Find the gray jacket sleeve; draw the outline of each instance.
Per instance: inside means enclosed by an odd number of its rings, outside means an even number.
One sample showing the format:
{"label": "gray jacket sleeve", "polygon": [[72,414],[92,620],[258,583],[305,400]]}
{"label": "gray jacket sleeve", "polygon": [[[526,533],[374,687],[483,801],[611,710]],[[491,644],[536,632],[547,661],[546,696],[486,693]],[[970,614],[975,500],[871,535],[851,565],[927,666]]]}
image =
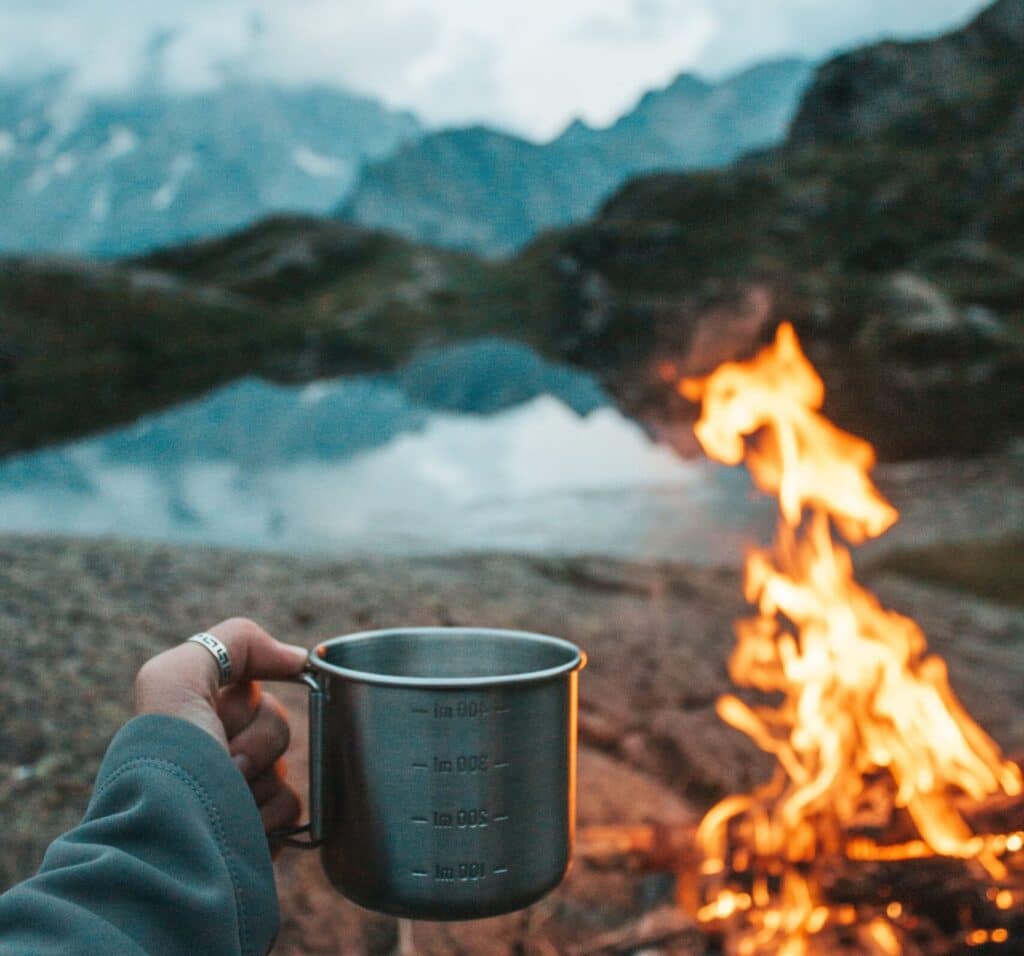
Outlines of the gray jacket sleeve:
{"label": "gray jacket sleeve", "polygon": [[279,918],[271,860],[259,813],[242,775],[214,739],[191,723],[172,717],[150,715],[133,719],[115,736],[102,763],[89,806],[81,824],[48,847],[39,874],[0,896],[0,954],[7,956],[52,956],[70,954],[114,956],[233,956],[263,956],[273,944]]}

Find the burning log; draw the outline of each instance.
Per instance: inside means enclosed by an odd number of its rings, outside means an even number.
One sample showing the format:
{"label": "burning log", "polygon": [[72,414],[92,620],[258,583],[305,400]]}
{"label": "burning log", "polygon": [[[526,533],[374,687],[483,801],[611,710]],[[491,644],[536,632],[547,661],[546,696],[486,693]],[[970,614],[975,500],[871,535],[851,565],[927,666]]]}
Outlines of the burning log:
{"label": "burning log", "polygon": [[[870,920],[877,917],[902,928],[904,956],[936,956],[1023,938],[1024,926],[1024,796],[1009,800],[993,797],[970,809],[969,820],[979,833],[1004,826],[1016,827],[1006,854],[1012,878],[1006,886],[990,885],[980,867],[965,867],[961,861],[927,853],[915,857],[908,844],[882,843],[876,860],[844,855],[827,858],[804,870],[807,875],[813,869],[834,924],[833,933],[857,952],[872,952]],[[699,912],[701,905],[699,872],[703,857],[697,839],[697,825],[652,824],[591,826],[580,828],[575,855],[585,865],[600,869],[623,869],[637,873],[670,872],[677,875],[677,890],[684,912]],[[572,951],[579,956],[594,953],[623,953],[664,942],[652,920],[639,920],[591,940]],[[757,873],[767,873],[777,880],[784,868],[780,859],[745,857],[730,872],[730,884],[738,888],[730,905],[742,909]],[[727,907],[720,918],[705,920],[703,929],[715,936],[718,926],[736,913]],[[684,919],[670,935],[681,936],[695,924]]]}
{"label": "burning log", "polygon": [[[580,827],[574,855],[584,864],[598,868],[620,868],[643,873],[668,872],[679,873],[699,868],[704,857],[697,845],[697,824],[674,824],[653,823],[628,825],[612,824]],[[964,818],[976,833],[1007,836],[1007,852],[1014,855],[1024,849],[1024,794],[1012,796],[997,794],[978,802],[963,802]],[[862,862],[885,863],[895,856],[900,860],[916,858],[914,842],[896,842],[891,831],[886,836],[852,845],[853,865]],[[917,859],[932,856],[924,845],[918,845]],[[1024,873],[1024,859],[1020,868]],[[879,851],[872,854],[871,847]]]}

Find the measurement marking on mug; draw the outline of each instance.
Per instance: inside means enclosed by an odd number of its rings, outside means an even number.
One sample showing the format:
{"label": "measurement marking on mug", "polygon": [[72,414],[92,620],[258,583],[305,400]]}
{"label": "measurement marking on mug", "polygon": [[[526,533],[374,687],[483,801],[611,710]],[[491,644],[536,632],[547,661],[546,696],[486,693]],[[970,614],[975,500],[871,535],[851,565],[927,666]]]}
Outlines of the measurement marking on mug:
{"label": "measurement marking on mug", "polygon": [[451,883],[456,882],[475,882],[486,878],[488,869],[485,863],[474,861],[472,862],[461,862],[450,866],[435,864],[434,871],[434,881]]}
{"label": "measurement marking on mug", "polygon": [[412,822],[419,824],[426,824],[430,822],[427,817],[419,817],[415,816],[411,818]]}
{"label": "measurement marking on mug", "polygon": [[508,868],[504,866],[496,867],[493,870],[494,875],[502,875],[508,873]]}
{"label": "measurement marking on mug", "polygon": [[411,707],[411,712],[415,714],[429,714],[430,712],[429,708],[423,707]]}
{"label": "measurement marking on mug", "polygon": [[[462,719],[477,720],[484,719],[490,716],[490,709],[487,703],[476,700],[460,700],[449,704],[435,703],[431,714],[436,719]],[[496,709],[495,713],[501,713],[502,709]]]}
{"label": "measurement marking on mug", "polygon": [[441,758],[434,756],[432,764],[432,770],[437,773],[447,773],[470,774],[487,772],[490,766],[488,754],[471,754],[469,755],[460,755],[452,759]]}
{"label": "measurement marking on mug", "polygon": [[427,871],[419,870],[412,870],[411,873],[412,876],[420,878],[424,878],[429,875]]}
{"label": "measurement marking on mug", "polygon": [[411,766],[415,769],[419,769],[428,770],[429,768],[429,764],[421,762],[413,762]]}
{"label": "measurement marking on mug", "polygon": [[435,828],[444,829],[480,829],[487,828],[489,821],[489,812],[484,808],[463,808],[449,812],[437,811],[433,812],[432,820],[423,822],[431,822]]}
{"label": "measurement marking on mug", "polygon": [[509,767],[511,765],[507,760],[502,762],[498,762],[494,764],[495,769],[501,769]]}
{"label": "measurement marking on mug", "polygon": [[493,818],[495,823],[505,822],[510,819],[508,815],[501,815]]}

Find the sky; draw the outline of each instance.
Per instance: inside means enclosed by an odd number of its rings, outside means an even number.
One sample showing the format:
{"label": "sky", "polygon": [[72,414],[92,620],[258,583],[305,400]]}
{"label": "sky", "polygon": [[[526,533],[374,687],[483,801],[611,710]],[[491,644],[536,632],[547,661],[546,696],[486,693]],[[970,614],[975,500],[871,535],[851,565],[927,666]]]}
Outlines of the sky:
{"label": "sky", "polygon": [[82,92],[114,92],[132,88],[161,50],[162,75],[169,84],[188,90],[208,86],[230,73],[274,79],[289,84],[326,83],[373,96],[397,108],[410,109],[429,125],[463,125],[480,121],[544,141],[576,117],[604,126],[630,107],[646,89],[664,86],[685,69],[715,78],[765,58],[795,54],[816,58],[884,36],[922,36],[958,26],[985,5],[981,0],[173,0],[0,0],[0,75],[22,74],[71,65]]}

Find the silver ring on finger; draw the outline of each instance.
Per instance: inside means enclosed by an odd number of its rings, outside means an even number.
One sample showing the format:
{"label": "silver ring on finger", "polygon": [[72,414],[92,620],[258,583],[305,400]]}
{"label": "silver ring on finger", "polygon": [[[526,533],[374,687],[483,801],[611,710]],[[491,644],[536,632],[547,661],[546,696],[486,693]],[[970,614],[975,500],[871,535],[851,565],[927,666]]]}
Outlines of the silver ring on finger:
{"label": "silver ring on finger", "polygon": [[200,632],[188,638],[186,643],[195,643],[205,648],[213,656],[218,668],[219,676],[219,686],[223,687],[232,681],[232,665],[228,649],[222,641],[208,632]]}

